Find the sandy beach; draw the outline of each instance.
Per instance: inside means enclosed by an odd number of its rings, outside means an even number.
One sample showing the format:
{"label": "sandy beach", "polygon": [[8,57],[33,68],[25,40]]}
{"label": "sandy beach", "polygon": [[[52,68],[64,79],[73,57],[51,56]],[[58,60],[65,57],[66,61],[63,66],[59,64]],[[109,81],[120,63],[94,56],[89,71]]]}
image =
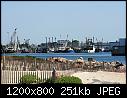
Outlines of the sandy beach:
{"label": "sandy beach", "polygon": [[77,77],[78,77],[82,80],[83,84],[126,84],[126,73],[111,72],[97,71],[99,72],[78,72],[71,75]]}

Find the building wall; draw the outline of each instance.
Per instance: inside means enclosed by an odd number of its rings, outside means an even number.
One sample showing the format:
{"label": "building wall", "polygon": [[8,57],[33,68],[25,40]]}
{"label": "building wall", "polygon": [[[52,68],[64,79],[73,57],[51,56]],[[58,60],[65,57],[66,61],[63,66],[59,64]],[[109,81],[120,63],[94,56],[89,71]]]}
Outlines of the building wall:
{"label": "building wall", "polygon": [[120,38],[119,41],[120,46],[125,46],[126,40],[126,38]]}
{"label": "building wall", "polygon": [[114,48],[112,47],[115,46],[119,46],[119,42],[109,42],[110,49]]}

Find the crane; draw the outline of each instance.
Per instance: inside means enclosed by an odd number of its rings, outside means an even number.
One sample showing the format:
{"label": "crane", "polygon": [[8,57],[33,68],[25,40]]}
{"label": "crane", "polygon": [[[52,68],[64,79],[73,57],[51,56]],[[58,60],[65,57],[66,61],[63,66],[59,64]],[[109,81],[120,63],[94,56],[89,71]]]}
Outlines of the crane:
{"label": "crane", "polygon": [[31,39],[24,39],[25,43],[24,41],[24,44],[29,44],[29,40]]}
{"label": "crane", "polygon": [[15,51],[16,49],[16,32],[17,28],[16,27],[11,37],[11,42],[10,43],[11,47],[13,47]]}

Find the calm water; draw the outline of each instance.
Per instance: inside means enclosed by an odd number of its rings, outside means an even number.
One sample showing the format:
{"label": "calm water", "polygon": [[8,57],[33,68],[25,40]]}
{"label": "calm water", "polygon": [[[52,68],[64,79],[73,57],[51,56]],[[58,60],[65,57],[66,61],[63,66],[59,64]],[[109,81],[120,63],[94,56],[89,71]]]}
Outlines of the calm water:
{"label": "calm water", "polygon": [[84,60],[87,60],[88,58],[92,58],[96,60],[97,61],[103,61],[107,62],[116,61],[123,62],[121,63],[126,64],[126,57],[124,56],[111,56],[111,52],[101,52],[97,53],[16,53],[6,54],[4,55],[11,56],[33,56],[38,58],[42,58],[57,57],[63,57],[70,60],[74,60],[80,57],[83,57]]}

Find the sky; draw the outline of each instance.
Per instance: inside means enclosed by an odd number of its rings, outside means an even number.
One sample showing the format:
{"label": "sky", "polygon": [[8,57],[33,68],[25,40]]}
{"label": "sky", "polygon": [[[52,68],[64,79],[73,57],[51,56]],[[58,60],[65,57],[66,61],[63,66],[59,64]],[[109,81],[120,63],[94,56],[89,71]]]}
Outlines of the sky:
{"label": "sky", "polygon": [[18,36],[20,43],[24,43],[24,39],[30,39],[30,44],[39,44],[43,42],[46,42],[44,37],[51,37],[55,38],[55,36],[57,40],[62,39],[67,39],[67,34],[68,36],[68,40],[72,40],[73,39],[85,42],[85,37],[91,38],[95,37],[96,41],[101,41],[103,37],[104,42],[116,41],[120,38],[125,38],[126,36],[126,2],[124,1],[2,1],[1,4],[1,43],[3,44],[7,44],[10,40],[15,28],[17,28],[17,31],[16,36]]}

